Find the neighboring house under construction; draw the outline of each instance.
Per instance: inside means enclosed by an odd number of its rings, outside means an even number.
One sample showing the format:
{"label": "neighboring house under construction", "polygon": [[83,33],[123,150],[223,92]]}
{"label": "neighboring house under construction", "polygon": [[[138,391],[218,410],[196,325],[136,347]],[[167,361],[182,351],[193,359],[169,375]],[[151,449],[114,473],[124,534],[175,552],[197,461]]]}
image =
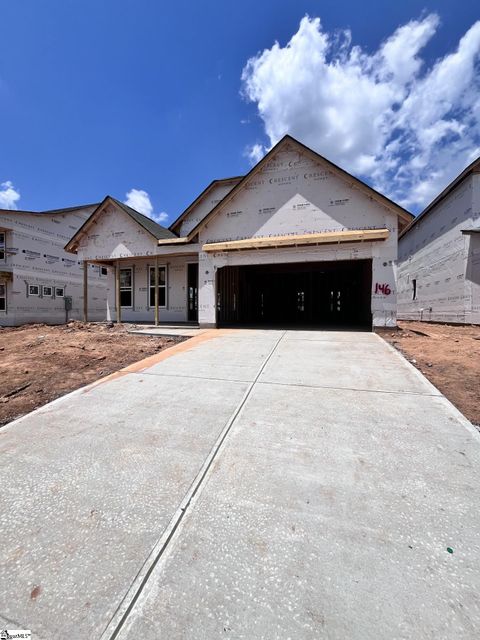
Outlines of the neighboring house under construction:
{"label": "neighboring house under construction", "polygon": [[[14,326],[26,323],[39,323],[58,324],[70,319],[81,319],[83,311],[83,263],[64,250],[64,245],[98,206],[95,204],[43,212],[0,210],[0,326]],[[88,302],[91,320],[100,320],[105,318],[107,272],[105,268],[91,264],[88,268]]]}

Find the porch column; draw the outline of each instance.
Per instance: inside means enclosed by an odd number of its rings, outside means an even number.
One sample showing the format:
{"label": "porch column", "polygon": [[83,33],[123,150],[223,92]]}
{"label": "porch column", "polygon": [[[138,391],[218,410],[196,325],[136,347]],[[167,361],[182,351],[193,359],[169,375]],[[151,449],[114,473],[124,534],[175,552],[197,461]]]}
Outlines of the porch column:
{"label": "porch column", "polygon": [[155,325],[158,326],[159,322],[159,305],[158,272],[158,255],[155,258],[154,276],[155,306]]}
{"label": "porch column", "polygon": [[206,252],[201,252],[199,257],[198,296],[198,320],[201,328],[215,328],[217,325],[217,310],[216,287],[216,274],[219,269],[229,264],[226,257],[222,255],[209,256]]}
{"label": "porch column", "polygon": [[117,259],[115,270],[115,274],[116,286],[115,290],[116,300],[116,320],[119,325],[121,322],[121,308],[120,285],[120,263]]}
{"label": "porch column", "polygon": [[84,296],[83,303],[83,319],[84,323],[88,323],[88,261],[84,259],[83,264],[83,298]]}

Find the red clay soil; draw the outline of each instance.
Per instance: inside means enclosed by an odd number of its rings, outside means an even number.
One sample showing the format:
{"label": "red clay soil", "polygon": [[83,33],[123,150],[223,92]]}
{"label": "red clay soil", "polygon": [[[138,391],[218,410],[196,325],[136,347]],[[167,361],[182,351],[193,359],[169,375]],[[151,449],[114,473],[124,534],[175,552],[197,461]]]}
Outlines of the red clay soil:
{"label": "red clay soil", "polygon": [[[182,339],[151,337],[128,334],[124,326],[74,322],[63,326],[29,325],[17,328],[0,328],[0,426],[75,389],[85,385],[139,360],[170,347]],[[381,330],[380,335],[403,353],[475,425],[480,426],[480,326],[456,326],[400,321],[398,330]]]}
{"label": "red clay soil", "polygon": [[42,324],[26,325],[18,328],[0,328],[0,426],[5,424],[71,391],[180,342],[182,338],[161,338],[128,334],[125,326],[72,322],[67,325],[50,326]]}
{"label": "red clay soil", "polygon": [[398,331],[382,330],[378,333],[396,348],[422,372],[475,426],[480,427],[480,326],[471,325],[458,326],[409,321],[399,321]]}

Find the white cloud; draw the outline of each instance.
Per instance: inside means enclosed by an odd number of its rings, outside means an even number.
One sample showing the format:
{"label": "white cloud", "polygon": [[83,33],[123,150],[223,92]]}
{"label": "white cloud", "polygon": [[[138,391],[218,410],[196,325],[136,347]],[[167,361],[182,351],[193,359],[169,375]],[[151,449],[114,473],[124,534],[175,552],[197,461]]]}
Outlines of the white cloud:
{"label": "white cloud", "polygon": [[125,205],[126,204],[131,207],[137,211],[151,218],[153,211],[153,206],[150,200],[149,194],[145,190],[131,189],[126,195]]}
{"label": "white cloud", "polygon": [[160,212],[159,214],[155,214],[152,216],[151,217],[160,224],[163,224],[168,221],[169,216],[168,215],[166,212]]}
{"label": "white cloud", "polygon": [[[354,45],[350,31],[332,34],[324,31],[319,18],[303,17],[297,32],[284,47],[278,43],[249,59],[242,73],[242,89],[246,98],[256,104],[271,146],[285,134],[289,133],[348,170],[368,180],[372,185],[403,204],[416,209],[426,204],[477,155],[480,145],[480,21],[475,23],[460,40],[457,50],[435,61],[428,68],[419,54],[439,28],[439,18],[435,13],[401,26],[371,54]],[[267,149],[257,144],[249,148],[249,158],[260,157]]]}
{"label": "white cloud", "polygon": [[126,199],[124,202],[129,206],[160,224],[167,223],[169,215],[166,212],[154,213],[154,209],[147,191],[136,189],[131,189],[126,195]]}
{"label": "white cloud", "polygon": [[257,164],[262,158],[266,154],[266,150],[263,145],[256,143],[258,144],[253,144],[249,146],[245,149],[245,155],[250,161],[252,165]]}
{"label": "white cloud", "polygon": [[17,210],[17,203],[20,198],[20,193],[14,187],[11,181],[7,181],[0,184],[0,209]]}

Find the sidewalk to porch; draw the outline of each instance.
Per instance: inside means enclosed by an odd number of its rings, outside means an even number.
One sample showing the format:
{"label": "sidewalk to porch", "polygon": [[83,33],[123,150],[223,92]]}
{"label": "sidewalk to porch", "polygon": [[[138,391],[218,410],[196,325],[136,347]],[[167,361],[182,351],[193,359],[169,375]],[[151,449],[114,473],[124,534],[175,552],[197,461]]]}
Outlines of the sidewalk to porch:
{"label": "sidewalk to porch", "polygon": [[181,336],[186,337],[193,337],[205,333],[209,329],[201,329],[198,324],[186,323],[163,323],[158,325],[152,324],[145,324],[133,324],[128,330],[129,333],[144,335],[175,337]]}

